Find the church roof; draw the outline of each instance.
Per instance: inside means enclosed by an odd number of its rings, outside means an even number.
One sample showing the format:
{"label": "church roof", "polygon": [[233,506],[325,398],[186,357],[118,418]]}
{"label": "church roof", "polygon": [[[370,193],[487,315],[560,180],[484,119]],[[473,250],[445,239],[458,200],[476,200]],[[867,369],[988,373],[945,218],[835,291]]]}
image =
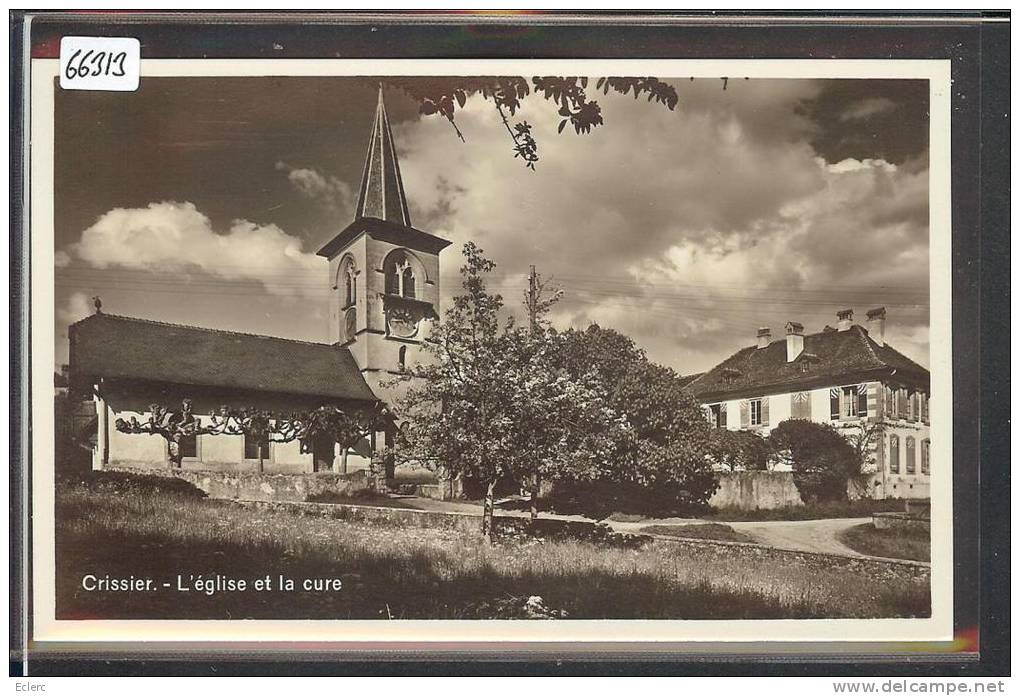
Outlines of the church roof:
{"label": "church roof", "polygon": [[804,336],[804,346],[801,355],[791,362],[787,362],[786,338],[774,341],[764,348],[753,346],[743,348],[689,384],[690,391],[702,401],[741,398],[784,392],[793,389],[806,389],[846,384],[860,379],[890,377],[911,385],[929,385],[930,372],[887,344],[881,345],[872,339],[861,325],[853,325],[846,331],[825,331]]}
{"label": "church roof", "polygon": [[69,326],[70,371],[77,383],[98,378],[136,380],[360,401],[377,401],[348,349],[339,346],[166,323],[142,319],[98,313]]}
{"label": "church roof", "polygon": [[415,228],[411,224],[397,156],[383,98],[383,93],[380,87],[376,112],[369,144],[355,215],[355,220],[319,250],[317,254],[330,259],[363,233],[400,245],[437,253],[450,244],[447,240]]}

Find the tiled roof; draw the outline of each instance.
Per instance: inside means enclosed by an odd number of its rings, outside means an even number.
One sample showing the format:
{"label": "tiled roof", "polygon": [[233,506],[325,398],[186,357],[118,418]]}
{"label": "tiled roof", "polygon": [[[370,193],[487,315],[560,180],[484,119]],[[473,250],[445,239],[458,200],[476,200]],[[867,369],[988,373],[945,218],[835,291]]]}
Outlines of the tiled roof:
{"label": "tiled roof", "polygon": [[75,381],[96,378],[141,380],[364,401],[377,401],[349,350],[342,347],[266,336],[179,325],[99,313],[69,326],[70,370]]}
{"label": "tiled roof", "polygon": [[880,345],[870,338],[866,329],[856,324],[845,331],[826,331],[805,336],[803,352],[793,362],[787,362],[786,339],[774,341],[764,348],[750,346],[742,349],[710,370],[690,385],[690,391],[703,400],[782,392],[791,388],[812,388],[829,384],[836,385],[867,377],[893,376],[908,384],[929,385],[930,372],[887,344]]}

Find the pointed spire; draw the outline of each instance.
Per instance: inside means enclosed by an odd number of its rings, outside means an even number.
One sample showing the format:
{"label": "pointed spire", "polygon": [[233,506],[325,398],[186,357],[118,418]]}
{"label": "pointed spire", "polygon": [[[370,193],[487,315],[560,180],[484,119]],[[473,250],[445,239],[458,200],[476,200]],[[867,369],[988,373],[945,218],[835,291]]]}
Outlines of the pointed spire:
{"label": "pointed spire", "polygon": [[385,108],[382,86],[379,86],[378,101],[358,202],[356,218],[370,217],[409,227],[411,224],[391,130]]}

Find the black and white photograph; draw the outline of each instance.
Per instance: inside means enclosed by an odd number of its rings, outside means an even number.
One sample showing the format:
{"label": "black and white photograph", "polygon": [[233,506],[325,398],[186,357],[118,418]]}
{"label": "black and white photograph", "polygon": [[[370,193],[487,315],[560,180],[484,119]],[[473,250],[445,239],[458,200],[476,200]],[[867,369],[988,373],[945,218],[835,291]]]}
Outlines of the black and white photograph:
{"label": "black and white photograph", "polygon": [[56,636],[171,636],[179,621],[248,636],[265,621],[292,621],[299,636],[364,636],[406,625],[419,642],[465,630],[494,636],[579,634],[611,619],[619,636],[940,640],[952,639],[951,384],[949,380],[947,70],[937,62],[863,68],[844,63],[771,69],[767,61],[537,61],[452,63],[433,70],[413,61],[153,61],[134,92],[59,89],[56,72],[37,71],[34,132],[50,138],[49,180],[33,181],[51,236],[35,244],[36,288],[49,286],[52,302],[35,302],[53,331],[32,338],[53,359],[35,368],[50,376],[52,424],[50,457],[35,458],[38,509],[53,536],[35,538],[37,557],[53,559],[35,586],[45,626]]}

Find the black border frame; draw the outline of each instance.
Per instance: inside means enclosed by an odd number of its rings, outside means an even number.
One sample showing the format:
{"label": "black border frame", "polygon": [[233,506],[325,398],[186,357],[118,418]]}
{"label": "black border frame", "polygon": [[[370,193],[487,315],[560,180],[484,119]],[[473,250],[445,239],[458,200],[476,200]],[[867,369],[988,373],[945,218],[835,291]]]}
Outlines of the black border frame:
{"label": "black border frame", "polygon": [[[97,13],[11,12],[11,371],[14,375],[11,392],[11,645],[25,645],[22,573],[30,569],[27,541],[31,526],[25,488],[30,471],[25,433],[29,433],[30,297],[26,273],[28,252],[22,159],[27,144],[22,73],[28,55],[22,33],[30,22],[33,46],[44,49],[64,34],[138,36],[146,55],[162,57],[273,58],[301,57],[590,58],[946,58],[952,61],[952,138],[954,462],[955,596],[958,628],[979,627],[980,651],[968,661],[950,656],[889,655],[887,663],[848,654],[842,663],[828,656],[734,655],[712,657],[678,653],[675,657],[592,653],[580,659],[569,652],[516,653],[497,659],[483,653],[350,654],[348,661],[337,662],[337,654],[315,653],[298,659],[224,651],[190,654],[44,653],[27,655],[31,675],[184,675],[547,674],[852,675],[971,676],[1009,674],[1009,425],[1009,12],[873,13],[844,14],[704,12],[682,16],[647,13],[493,15],[388,13]],[[10,676],[25,674],[21,651],[10,654]]]}

